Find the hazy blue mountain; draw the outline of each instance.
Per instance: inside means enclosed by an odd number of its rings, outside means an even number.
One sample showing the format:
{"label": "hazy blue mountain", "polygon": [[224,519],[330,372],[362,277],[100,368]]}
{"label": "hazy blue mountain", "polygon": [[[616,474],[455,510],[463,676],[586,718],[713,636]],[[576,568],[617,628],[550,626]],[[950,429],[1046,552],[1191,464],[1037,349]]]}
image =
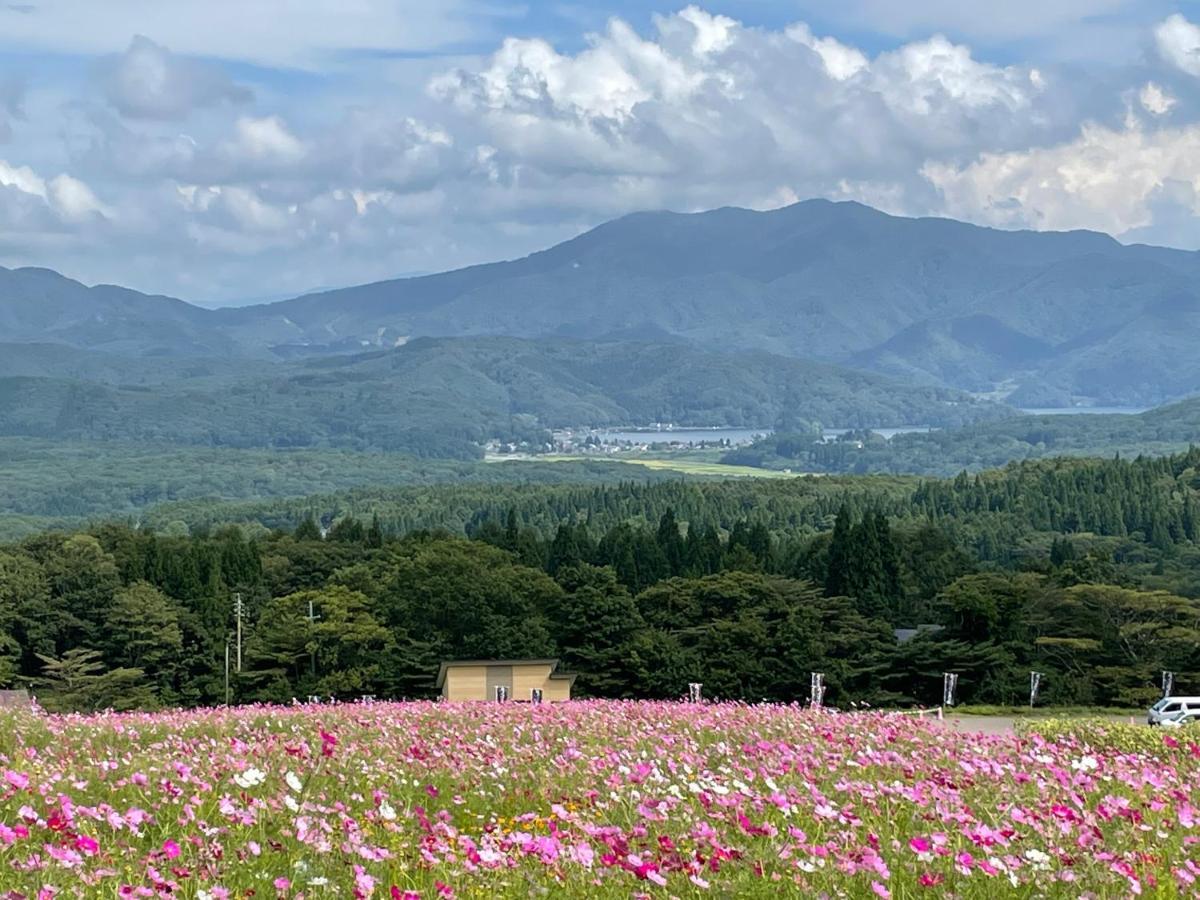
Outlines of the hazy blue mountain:
{"label": "hazy blue mountain", "polygon": [[89,287],[45,268],[0,269],[0,343],[52,343],[131,356],[225,356],[248,352],[229,336],[219,332],[209,311],[173,298],[147,295],[129,289],[108,285]]}
{"label": "hazy blue mountain", "polygon": [[1155,404],[1188,395],[1200,384],[1200,255],[1145,246],[1125,246],[1100,233],[1005,232],[948,220],[897,218],[854,203],[809,201],[769,212],[727,208],[697,214],[645,213],[627,216],[523,259],[330,291],[265,305],[212,310],[112,287],[88,288],[43,269],[0,270],[0,342],[49,342],[129,356],[291,358],[395,347],[417,336],[500,336],[640,341],[726,351],[760,351],[869,369],[915,382],[975,391],[1004,389],[1021,405],[1050,405],[1083,398],[1110,404]]}
{"label": "hazy blue mountain", "polygon": [[[481,335],[611,337],[682,340],[709,348],[755,350],[862,366],[912,379],[980,391],[1007,382],[1031,399],[1071,395],[1112,402],[1158,402],[1186,394],[1196,386],[1200,259],[1195,253],[1119,243],[1092,232],[1048,233],[998,231],[943,219],[908,219],[889,216],[859,204],[809,201],[766,213],[730,208],[692,215],[649,213],[627,216],[528,258],[425,277],[384,282],[220,313],[223,328],[244,344],[290,345],[294,351],[335,351],[365,344],[388,346],[413,335]],[[1131,383],[1128,372],[1153,356],[1154,368]]]}

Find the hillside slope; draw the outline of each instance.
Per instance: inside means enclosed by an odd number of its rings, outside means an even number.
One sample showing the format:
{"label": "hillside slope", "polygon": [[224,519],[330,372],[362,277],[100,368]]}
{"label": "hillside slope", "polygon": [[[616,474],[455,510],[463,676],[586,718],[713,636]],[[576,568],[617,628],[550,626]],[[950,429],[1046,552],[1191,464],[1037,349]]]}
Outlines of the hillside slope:
{"label": "hillside slope", "polygon": [[757,353],[717,354],[678,345],[525,340],[506,338],[444,339],[418,339],[396,350],[281,364],[253,376],[238,370],[158,385],[111,383],[45,376],[0,376],[0,435],[48,438],[127,440],[247,447],[334,446],[408,451],[422,455],[469,456],[478,453],[477,443],[490,438],[539,439],[547,426],[612,425],[661,421],[700,425],[771,426],[786,408],[790,415],[835,426],[922,424],[951,425],[1004,414],[1004,408],[940,387],[911,387],[880,376]]}

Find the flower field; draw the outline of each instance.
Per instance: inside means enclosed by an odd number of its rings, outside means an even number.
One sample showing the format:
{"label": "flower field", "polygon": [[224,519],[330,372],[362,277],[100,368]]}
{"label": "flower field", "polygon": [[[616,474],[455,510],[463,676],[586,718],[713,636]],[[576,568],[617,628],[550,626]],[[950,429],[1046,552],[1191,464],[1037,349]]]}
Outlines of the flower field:
{"label": "flower field", "polygon": [[1063,734],[1055,738],[964,735],[930,720],[886,714],[840,715],[806,712],[798,707],[595,702],[554,705],[364,704],[73,717],[11,714],[0,723],[0,897],[169,897],[202,898],[595,896],[1029,897],[1198,896],[1200,880],[1200,747],[1167,734],[1133,751]]}

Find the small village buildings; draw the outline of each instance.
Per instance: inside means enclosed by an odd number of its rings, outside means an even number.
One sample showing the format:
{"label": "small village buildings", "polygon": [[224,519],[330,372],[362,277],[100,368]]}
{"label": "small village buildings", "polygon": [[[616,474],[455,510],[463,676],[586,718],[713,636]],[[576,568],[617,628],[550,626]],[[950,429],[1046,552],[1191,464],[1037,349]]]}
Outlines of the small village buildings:
{"label": "small village buildings", "polygon": [[436,685],[442,699],[450,701],[489,701],[560,702],[570,700],[575,675],[557,672],[558,659],[517,659],[513,660],[475,660],[442,662],[439,670]]}

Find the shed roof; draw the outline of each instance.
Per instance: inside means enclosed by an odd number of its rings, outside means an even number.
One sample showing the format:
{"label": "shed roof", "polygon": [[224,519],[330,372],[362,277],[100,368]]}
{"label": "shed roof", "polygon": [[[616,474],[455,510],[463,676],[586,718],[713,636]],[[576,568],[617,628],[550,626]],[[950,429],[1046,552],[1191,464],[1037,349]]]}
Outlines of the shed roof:
{"label": "shed roof", "polygon": [[445,661],[441,663],[436,682],[436,688],[441,689],[444,685],[447,671],[451,668],[489,666],[499,666],[510,667],[544,665],[550,665],[550,678],[554,680],[566,680],[573,683],[577,676],[572,673],[561,673],[555,672],[560,661],[555,658],[467,660]]}

